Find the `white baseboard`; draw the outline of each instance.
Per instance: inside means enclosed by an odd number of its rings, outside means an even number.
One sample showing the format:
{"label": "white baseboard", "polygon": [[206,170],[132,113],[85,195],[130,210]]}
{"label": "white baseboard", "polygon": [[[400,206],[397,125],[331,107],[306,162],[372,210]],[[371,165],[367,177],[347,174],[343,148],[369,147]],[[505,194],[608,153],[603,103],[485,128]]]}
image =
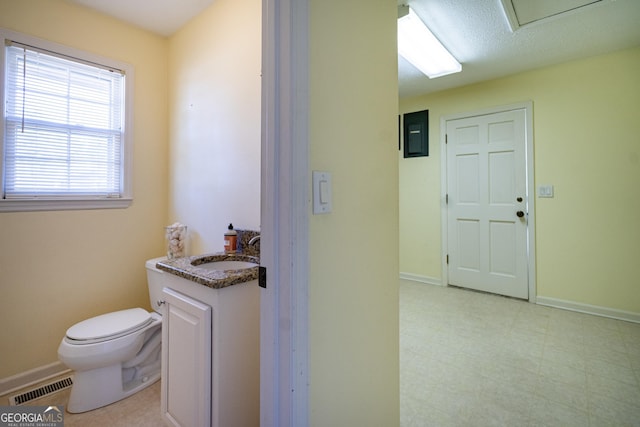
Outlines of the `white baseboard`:
{"label": "white baseboard", "polygon": [[640,323],[640,313],[626,311],[604,307],[580,303],[558,299],[550,297],[537,296],[536,303],[540,305],[558,308],[573,311],[605,317],[632,322]]}
{"label": "white baseboard", "polygon": [[[609,318],[637,323],[640,323],[640,313],[621,310],[564,300],[550,297],[536,296],[534,300],[530,300],[530,302],[546,306]],[[432,285],[443,286],[441,279],[409,273],[400,272],[400,279],[423,283]]]}
{"label": "white baseboard", "polygon": [[13,376],[0,379],[0,395],[5,395],[24,388],[55,377],[72,372],[65,365],[58,361],[50,364],[35,368],[31,370],[20,373]]}
{"label": "white baseboard", "polygon": [[441,279],[425,276],[418,275],[410,273],[404,273],[400,272],[400,279],[408,280],[433,285],[442,286],[442,282]]}

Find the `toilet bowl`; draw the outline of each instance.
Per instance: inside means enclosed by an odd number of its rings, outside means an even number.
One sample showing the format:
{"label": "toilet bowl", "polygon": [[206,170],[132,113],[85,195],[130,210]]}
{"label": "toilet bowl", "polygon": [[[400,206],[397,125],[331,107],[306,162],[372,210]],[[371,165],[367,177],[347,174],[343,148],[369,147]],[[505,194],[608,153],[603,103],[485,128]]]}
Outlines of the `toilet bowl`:
{"label": "toilet bowl", "polygon": [[141,308],[128,309],[105,314],[82,321],[69,328],[58,349],[58,359],[69,368],[75,371],[72,388],[67,408],[70,413],[86,412],[112,403],[125,398],[147,387],[160,379],[162,306],[158,303],[161,299],[163,285],[162,272],[155,267],[156,263],[165,258],[156,258],[146,262],[147,280],[151,305],[155,311],[150,313]]}

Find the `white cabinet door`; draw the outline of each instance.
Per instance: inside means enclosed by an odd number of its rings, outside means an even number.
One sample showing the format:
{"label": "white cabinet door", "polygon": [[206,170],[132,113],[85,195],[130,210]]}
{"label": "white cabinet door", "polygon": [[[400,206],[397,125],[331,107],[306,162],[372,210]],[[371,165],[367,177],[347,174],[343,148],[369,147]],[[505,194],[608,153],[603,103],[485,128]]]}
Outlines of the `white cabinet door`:
{"label": "white cabinet door", "polygon": [[186,427],[197,426],[210,426],[211,416],[211,307],[168,288],[163,288],[165,306],[162,329],[162,384],[161,407],[163,417],[169,425]]}

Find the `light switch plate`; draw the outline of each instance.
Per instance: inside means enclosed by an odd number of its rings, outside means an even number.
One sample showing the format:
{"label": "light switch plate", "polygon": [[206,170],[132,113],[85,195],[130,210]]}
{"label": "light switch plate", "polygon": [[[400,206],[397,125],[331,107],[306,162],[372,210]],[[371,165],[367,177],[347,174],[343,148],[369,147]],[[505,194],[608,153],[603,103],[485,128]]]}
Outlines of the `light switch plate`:
{"label": "light switch plate", "polygon": [[323,214],[330,213],[332,209],[332,192],[331,175],[329,172],[317,171],[312,171],[313,187],[313,214]]}
{"label": "light switch plate", "polygon": [[554,196],[554,190],[553,185],[542,185],[538,186],[538,197],[541,198],[553,198]]}

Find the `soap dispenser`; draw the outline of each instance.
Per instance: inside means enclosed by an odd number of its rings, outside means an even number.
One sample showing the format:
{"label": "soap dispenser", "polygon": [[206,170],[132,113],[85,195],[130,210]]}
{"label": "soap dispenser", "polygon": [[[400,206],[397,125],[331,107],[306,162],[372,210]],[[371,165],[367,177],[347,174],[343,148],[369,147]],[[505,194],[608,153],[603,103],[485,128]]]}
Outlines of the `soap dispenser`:
{"label": "soap dispenser", "polygon": [[227,231],[224,235],[224,250],[226,254],[236,253],[237,247],[237,233],[234,229],[232,224],[230,223]]}

